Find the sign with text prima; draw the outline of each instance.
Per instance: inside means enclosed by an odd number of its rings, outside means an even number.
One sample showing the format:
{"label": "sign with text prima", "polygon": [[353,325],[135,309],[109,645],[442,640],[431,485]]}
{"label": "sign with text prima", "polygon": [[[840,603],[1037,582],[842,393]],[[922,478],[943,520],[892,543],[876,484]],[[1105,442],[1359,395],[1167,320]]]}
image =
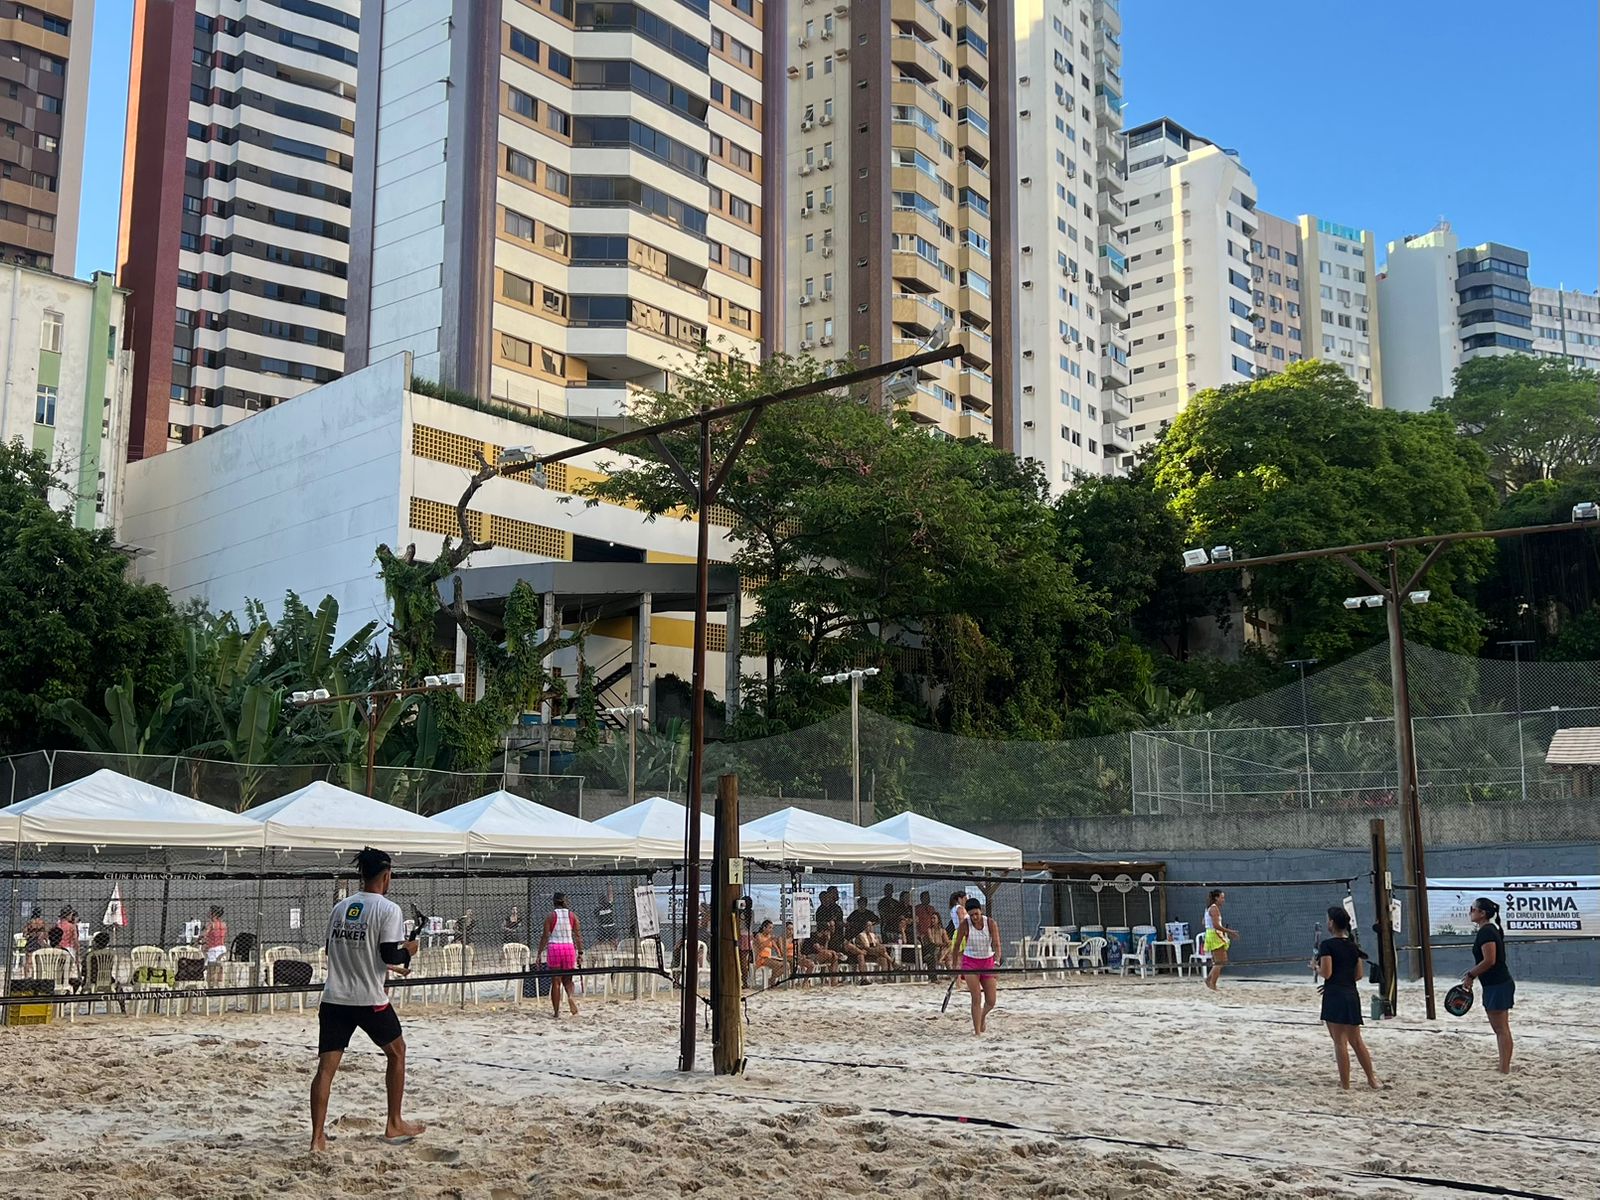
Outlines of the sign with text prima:
{"label": "sign with text prima", "polygon": [[1556,876],[1533,876],[1431,879],[1428,886],[1431,932],[1437,935],[1471,936],[1476,932],[1467,912],[1475,898],[1484,896],[1500,905],[1500,921],[1507,937],[1593,937],[1600,933],[1600,875],[1560,875]]}

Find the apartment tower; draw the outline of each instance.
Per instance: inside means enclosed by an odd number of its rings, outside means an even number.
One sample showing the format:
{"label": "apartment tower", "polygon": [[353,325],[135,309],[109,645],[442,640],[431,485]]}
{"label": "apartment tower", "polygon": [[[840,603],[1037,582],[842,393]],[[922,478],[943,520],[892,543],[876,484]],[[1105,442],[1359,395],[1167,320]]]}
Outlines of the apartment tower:
{"label": "apartment tower", "polygon": [[1531,288],[1528,277],[1529,257],[1526,251],[1490,241],[1475,247],[1462,248],[1457,255],[1456,287],[1462,360],[1533,351]]}
{"label": "apartment tower", "polygon": [[645,0],[620,4],[575,0],[381,0],[363,8],[349,369],[409,350],[418,376],[506,403],[605,424],[627,417],[634,388],[664,388],[704,341],[717,353],[759,358],[763,339],[765,181],[763,80],[769,53],[762,5],[752,0]]}
{"label": "apartment tower", "polygon": [[130,290],[135,377],[129,455],[136,460],[198,437],[339,376],[343,365],[360,0],[137,0],[120,230],[119,283]]}
{"label": "apartment tower", "polygon": [[1380,342],[1385,349],[1381,365],[1384,406],[1404,411],[1428,411],[1434,398],[1450,394],[1454,373],[1460,362],[1460,334],[1457,290],[1459,241],[1447,222],[1425,233],[1387,244],[1387,256],[1378,284]]}
{"label": "apartment tower", "polygon": [[0,145],[0,252],[5,261],[71,276],[75,269],[94,6],[93,0],[31,0],[6,6],[0,22],[0,74],[8,93],[0,102],[0,118],[4,123]]}
{"label": "apartment tower", "polygon": [[1564,358],[1573,366],[1592,370],[1600,368],[1600,294],[1569,290],[1562,287],[1555,289],[1533,286],[1530,295],[1533,312],[1533,354],[1545,358]]}
{"label": "apartment tower", "polygon": [[1127,131],[1127,252],[1130,301],[1129,348],[1132,439],[1137,447],[1154,440],[1199,390],[1252,380],[1258,371],[1251,247],[1258,225],[1255,183],[1234,152],[1217,146],[1165,117]]}
{"label": "apartment tower", "polygon": [[1012,338],[1016,260],[1012,123],[1016,97],[1013,0],[787,0],[787,120],[773,138],[785,137],[787,287],[781,296],[785,347],[876,362],[913,353],[946,321],[967,350],[963,358],[919,371],[907,406],[914,419],[947,436],[977,437],[1016,449]]}
{"label": "apartment tower", "polygon": [[1021,347],[1017,367],[1021,418],[1017,452],[1040,463],[1054,491],[1064,490],[1077,474],[1119,473],[1132,465],[1131,406],[1124,389],[1130,381],[1126,327],[1129,292],[1124,196],[1126,168],[1122,130],[1121,17],[1115,0],[1070,0],[1046,5],[1042,0],[1016,0],[1018,108],[1016,189],[1020,272],[1018,306]]}

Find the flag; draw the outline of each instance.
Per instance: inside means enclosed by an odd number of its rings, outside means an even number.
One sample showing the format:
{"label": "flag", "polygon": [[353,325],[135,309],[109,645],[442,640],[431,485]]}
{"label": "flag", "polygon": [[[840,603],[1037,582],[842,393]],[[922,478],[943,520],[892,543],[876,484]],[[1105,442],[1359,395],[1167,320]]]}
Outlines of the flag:
{"label": "flag", "polygon": [[101,923],[107,926],[127,926],[127,918],[120,891],[120,884],[115,884]]}

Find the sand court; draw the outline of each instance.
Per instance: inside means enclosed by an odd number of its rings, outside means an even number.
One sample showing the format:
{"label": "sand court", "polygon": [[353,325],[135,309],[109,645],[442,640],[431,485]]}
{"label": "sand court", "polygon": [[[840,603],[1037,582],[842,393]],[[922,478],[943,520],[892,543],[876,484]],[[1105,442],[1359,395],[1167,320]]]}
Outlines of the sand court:
{"label": "sand court", "polygon": [[[1516,1008],[1517,1070],[1507,1079],[1495,1073],[1492,1035],[1480,1013],[1430,1024],[1413,1015],[1366,1030],[1386,1090],[1340,1092],[1311,982],[1234,980],[1212,997],[1195,980],[1081,981],[1043,988],[1011,979],[984,1039],[973,1039],[962,996],[939,1017],[943,985],[850,986],[763,994],[750,999],[745,1077],[713,1078],[706,1060],[692,1077],[678,1074],[674,1004],[591,1001],[577,1019],[552,1020],[544,1003],[402,1009],[410,1055],[407,1113],[430,1129],[409,1147],[381,1144],[382,1057],[357,1035],[332,1095],[330,1153],[307,1152],[306,1093],[313,1065],[315,1013],[91,1020],[3,1032],[5,1101],[0,1107],[0,1195],[42,1197],[370,1197],[839,1196],[1193,1198],[1482,1195],[1600,1197],[1594,1162],[1600,1159],[1600,993],[1588,988],[1527,984]],[[1420,996],[1402,993],[1402,1012],[1420,1012]]]}

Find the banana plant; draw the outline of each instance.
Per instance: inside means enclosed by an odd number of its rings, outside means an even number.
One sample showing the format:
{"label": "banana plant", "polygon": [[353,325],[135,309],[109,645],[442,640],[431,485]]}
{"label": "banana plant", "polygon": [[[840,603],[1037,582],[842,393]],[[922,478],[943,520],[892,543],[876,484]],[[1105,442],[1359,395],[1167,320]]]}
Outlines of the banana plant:
{"label": "banana plant", "polygon": [[158,697],[155,708],[145,719],[140,717],[132,677],[125,677],[123,681],[106,689],[104,696],[106,716],[102,718],[76,699],[58,701],[48,709],[48,715],[71,733],[85,750],[114,759],[116,770],[132,777],[146,779],[162,774],[166,768],[154,756],[168,756],[181,748],[173,744],[177,723],[173,709],[184,684],[174,684]]}

